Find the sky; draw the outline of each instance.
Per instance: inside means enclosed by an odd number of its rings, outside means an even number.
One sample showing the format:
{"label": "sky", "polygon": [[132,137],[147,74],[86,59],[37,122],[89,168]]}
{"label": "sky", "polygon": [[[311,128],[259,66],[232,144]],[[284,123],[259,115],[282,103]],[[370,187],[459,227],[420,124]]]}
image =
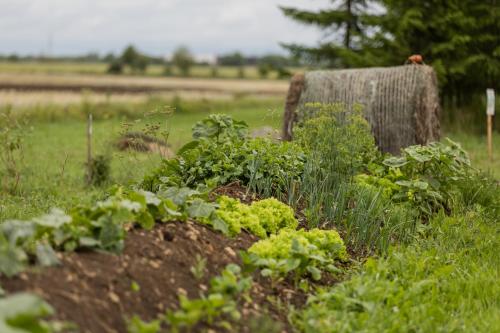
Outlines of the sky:
{"label": "sky", "polygon": [[103,54],[120,52],[127,44],[133,44],[140,50],[151,55],[164,56],[170,54],[180,45],[185,45],[194,53],[201,56],[226,53],[238,50],[249,55],[261,55],[267,53],[285,53],[279,42],[294,42],[314,45],[321,37],[321,32],[316,28],[302,25],[284,16],[279,9],[278,5],[312,9],[322,8],[329,4],[330,0],[0,0],[0,54],[19,54],[74,55],[92,52]]}

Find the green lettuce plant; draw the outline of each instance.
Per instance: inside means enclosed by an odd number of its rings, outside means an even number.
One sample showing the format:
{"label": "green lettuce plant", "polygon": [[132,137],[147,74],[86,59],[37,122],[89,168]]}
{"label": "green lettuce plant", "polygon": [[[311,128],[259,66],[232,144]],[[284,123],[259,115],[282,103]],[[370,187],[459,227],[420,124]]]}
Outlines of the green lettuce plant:
{"label": "green lettuce plant", "polygon": [[335,266],[335,261],[345,261],[348,257],[345,246],[341,238],[337,232],[333,230],[327,230],[313,229],[309,231],[304,230],[282,229],[277,234],[273,235],[266,239],[254,243],[248,250],[249,255],[246,261],[261,269],[262,276],[268,276],[276,280],[286,277],[289,273],[293,273],[296,283],[303,277],[309,276],[316,280],[321,279],[322,271],[335,272],[340,271]]}

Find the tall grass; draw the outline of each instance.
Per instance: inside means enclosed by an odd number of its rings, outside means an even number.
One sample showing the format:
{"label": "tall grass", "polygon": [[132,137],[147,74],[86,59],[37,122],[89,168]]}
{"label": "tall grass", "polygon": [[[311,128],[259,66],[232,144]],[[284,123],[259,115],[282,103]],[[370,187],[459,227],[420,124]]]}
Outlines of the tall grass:
{"label": "tall grass", "polygon": [[425,231],[411,245],[394,247],[386,257],[368,259],[364,266],[347,280],[339,284],[320,291],[308,301],[307,306],[292,315],[293,321],[297,329],[303,332],[438,332],[500,332],[500,295],[498,250],[500,243],[498,223],[493,223],[479,211],[470,211],[464,215],[448,217],[441,213],[431,220]]}

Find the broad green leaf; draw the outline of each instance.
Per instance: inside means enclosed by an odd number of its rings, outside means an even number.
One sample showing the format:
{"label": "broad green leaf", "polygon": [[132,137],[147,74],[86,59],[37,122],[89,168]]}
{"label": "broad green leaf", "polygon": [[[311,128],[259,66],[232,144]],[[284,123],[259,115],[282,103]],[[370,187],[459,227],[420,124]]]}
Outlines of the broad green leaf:
{"label": "broad green leaf", "polygon": [[193,149],[199,146],[200,142],[198,140],[194,140],[187,143],[178,150],[177,155],[181,155],[185,152],[189,150]]}
{"label": "broad green leaf", "polygon": [[395,184],[405,187],[411,187],[413,183],[412,181],[404,180],[398,180],[400,181],[396,181]]}
{"label": "broad green leaf", "polygon": [[140,203],[126,199],[125,199],[121,201],[120,202],[120,206],[132,212],[138,212],[142,209],[142,205]]}
{"label": "broad green leaf", "polygon": [[288,272],[292,271],[296,269],[300,266],[301,262],[301,260],[297,258],[293,258],[291,259],[287,259],[286,262],[285,266],[286,272]]}
{"label": "broad green leaf", "polygon": [[170,199],[174,203],[177,205],[184,205],[189,197],[191,197],[195,195],[200,194],[199,191],[191,189],[187,187],[167,187],[167,188],[159,192],[159,195],[164,198]]}
{"label": "broad green leaf", "polygon": [[36,255],[38,263],[42,266],[51,266],[60,264],[60,262],[55,252],[52,247],[48,244],[44,243],[38,243],[36,246]]}
{"label": "broad green leaf", "polygon": [[99,240],[102,247],[105,250],[116,252],[122,251],[123,247],[124,231],[121,225],[114,224],[109,216],[106,216],[99,219],[98,223],[102,226],[99,235]]}
{"label": "broad green leaf", "polygon": [[419,189],[424,190],[425,190],[429,188],[429,184],[427,182],[421,181],[414,181],[413,184],[413,186]]}
{"label": "broad green leaf", "polygon": [[216,214],[212,214],[211,220],[212,226],[215,230],[221,231],[224,235],[229,235],[229,230],[227,225],[226,222],[219,218]]}
{"label": "broad green leaf", "polygon": [[392,157],[385,159],[383,162],[384,165],[391,167],[401,167],[407,164],[409,162],[403,157]]}
{"label": "broad green leaf", "polygon": [[48,332],[40,321],[43,318],[52,315],[54,312],[53,308],[42,299],[34,294],[24,293],[19,293],[0,299],[0,332],[5,333],[43,333]]}
{"label": "broad green leaf", "polygon": [[342,270],[338,268],[334,265],[332,264],[330,264],[326,266],[327,270],[332,273],[342,273]]}
{"label": "broad green leaf", "polygon": [[261,275],[264,277],[269,277],[273,275],[273,271],[271,269],[267,268],[261,270]]}
{"label": "broad green leaf", "polygon": [[72,218],[63,211],[57,208],[53,208],[50,213],[42,216],[38,218],[34,218],[33,221],[36,224],[40,226],[54,228],[59,228],[63,225],[71,222]]}
{"label": "broad green leaf", "polygon": [[140,190],[138,193],[144,196],[146,204],[155,206],[159,206],[162,202],[154,193],[147,191]]}
{"label": "broad green leaf", "polygon": [[94,238],[90,237],[80,237],[79,240],[79,245],[82,247],[87,247],[89,248],[98,247],[101,245],[100,241]]}
{"label": "broad green leaf", "polygon": [[155,320],[148,322],[143,321],[136,315],[134,315],[127,323],[127,332],[130,333],[155,333],[160,332],[161,326],[161,321],[159,320]]}
{"label": "broad green leaf", "polygon": [[431,160],[432,159],[432,155],[425,151],[420,151],[416,149],[409,148],[405,149],[405,150],[408,155],[417,161],[421,163],[427,162]]}
{"label": "broad green leaf", "polygon": [[1,231],[12,245],[18,245],[19,240],[23,241],[30,238],[34,236],[35,232],[35,226],[33,222],[27,221],[13,220],[9,220],[0,224]]}
{"label": "broad green leaf", "polygon": [[187,212],[190,217],[193,218],[208,218],[215,210],[215,209],[214,205],[203,200],[198,198],[196,198],[191,202],[187,208]]}
{"label": "broad green leaf", "polygon": [[113,223],[119,224],[123,224],[127,222],[133,222],[135,219],[135,215],[136,211],[132,211],[128,209],[123,207],[119,207],[117,210],[112,213],[112,217]]}
{"label": "broad green leaf", "polygon": [[149,212],[142,212],[141,214],[137,216],[137,221],[141,226],[143,228],[147,230],[151,230],[154,226],[155,225],[155,221],[154,219]]}
{"label": "broad green leaf", "polygon": [[16,247],[12,247],[8,244],[0,244],[0,273],[1,273],[9,277],[15,275],[23,270],[27,261],[27,256],[25,252],[20,248]]}
{"label": "broad green leaf", "polygon": [[306,269],[311,275],[312,278],[317,281],[321,279],[321,271],[317,268],[313,266],[307,266]]}

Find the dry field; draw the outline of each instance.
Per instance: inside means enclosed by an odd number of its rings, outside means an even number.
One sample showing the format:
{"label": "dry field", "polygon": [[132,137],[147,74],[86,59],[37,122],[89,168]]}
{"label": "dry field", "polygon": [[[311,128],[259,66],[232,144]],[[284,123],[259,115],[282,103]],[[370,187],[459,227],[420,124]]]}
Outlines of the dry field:
{"label": "dry field", "polygon": [[221,100],[229,100],[239,96],[250,96],[254,98],[284,97],[288,87],[288,81],[258,80],[220,79],[185,78],[165,78],[122,76],[104,76],[73,74],[69,75],[59,74],[26,74],[0,73],[0,105],[11,105],[17,107],[45,104],[64,105],[79,103],[84,99],[94,103],[102,102],[141,103],[152,97],[170,99],[177,96],[183,99],[194,100],[198,99]]}
{"label": "dry field", "polygon": [[77,91],[85,89],[101,92],[161,92],[184,91],[227,93],[239,94],[244,93],[249,94],[282,95],[286,93],[288,86],[288,81],[262,80],[219,79],[185,78],[162,78],[106,75],[106,76],[85,75],[39,74],[22,74],[0,73],[0,89],[37,90],[54,90]]}
{"label": "dry field", "polygon": [[[45,90],[32,91],[24,90],[0,90],[0,106],[7,105],[14,107],[28,107],[40,105],[51,105],[64,106],[74,104],[78,104],[84,101],[91,103],[128,103],[133,104],[144,103],[152,98],[156,98],[164,100],[171,100],[176,97],[185,100],[206,100],[229,101],[234,100],[235,95],[230,93],[226,93],[186,91],[161,92],[147,93],[108,93],[84,91],[67,91]],[[259,97],[257,96],[250,96],[253,98]]]}

